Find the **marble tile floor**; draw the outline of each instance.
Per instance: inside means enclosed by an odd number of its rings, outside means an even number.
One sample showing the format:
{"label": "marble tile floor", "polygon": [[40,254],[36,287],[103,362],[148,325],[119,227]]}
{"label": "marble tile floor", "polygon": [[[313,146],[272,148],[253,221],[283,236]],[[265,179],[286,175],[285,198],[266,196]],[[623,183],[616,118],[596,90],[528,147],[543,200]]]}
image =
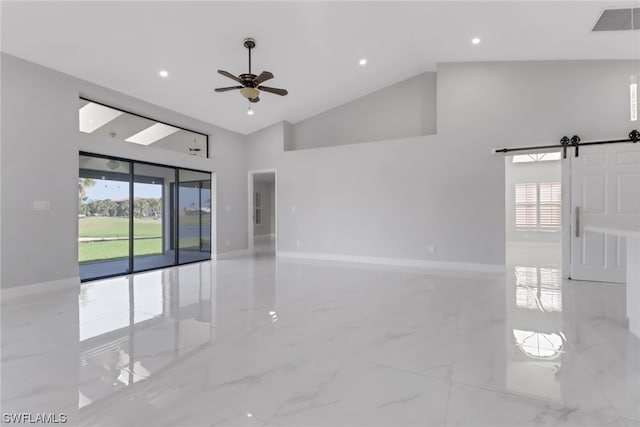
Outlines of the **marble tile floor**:
{"label": "marble tile floor", "polygon": [[262,250],[256,256],[202,263],[83,284],[80,291],[54,292],[39,297],[2,301],[2,413],[66,413],[70,425],[93,426],[505,426],[640,426],[640,340],[626,331],[624,285],[563,281],[557,261],[526,256],[526,251],[510,258],[507,274],[492,275],[279,259]]}

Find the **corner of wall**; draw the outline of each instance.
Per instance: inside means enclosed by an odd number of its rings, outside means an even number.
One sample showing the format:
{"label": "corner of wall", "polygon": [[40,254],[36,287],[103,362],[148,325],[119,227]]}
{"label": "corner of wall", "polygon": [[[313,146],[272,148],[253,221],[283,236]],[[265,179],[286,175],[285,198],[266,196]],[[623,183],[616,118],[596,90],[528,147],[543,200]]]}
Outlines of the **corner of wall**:
{"label": "corner of wall", "polygon": [[283,150],[285,151],[289,151],[295,149],[292,134],[292,124],[287,121],[282,121],[283,127]]}

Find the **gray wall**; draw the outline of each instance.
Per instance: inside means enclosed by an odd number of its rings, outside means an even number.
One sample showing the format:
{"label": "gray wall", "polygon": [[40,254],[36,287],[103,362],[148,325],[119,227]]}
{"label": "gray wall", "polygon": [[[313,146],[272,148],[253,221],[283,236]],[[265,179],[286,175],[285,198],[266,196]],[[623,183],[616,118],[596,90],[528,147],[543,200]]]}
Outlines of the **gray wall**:
{"label": "gray wall", "polygon": [[394,139],[436,134],[436,72],[425,72],[385,88],[295,124],[291,126],[291,140],[287,149],[304,149],[364,142]]}
{"label": "gray wall", "polygon": [[[629,120],[628,84],[630,74],[640,71],[632,61],[541,61],[539,62],[442,63],[438,68],[437,90],[438,106],[438,135],[305,150],[283,151],[286,124],[271,127],[248,136],[248,169],[276,168],[278,172],[278,247],[280,251],[387,257],[503,265],[505,261],[505,181],[504,158],[489,154],[493,147],[556,143],[562,135],[578,133],[585,139],[624,137],[634,126]],[[429,251],[430,244],[436,247],[435,254]]]}
{"label": "gray wall", "polygon": [[[77,205],[78,151],[85,151],[215,172],[217,200],[217,249],[219,253],[245,249],[247,240],[246,154],[243,136],[73,77],[2,53],[2,72],[1,189],[2,195],[1,276],[2,288],[78,277],[77,244]],[[182,155],[160,148],[139,146],[105,137],[82,134],[78,131],[78,99],[80,95],[117,107],[210,135],[214,159],[205,159]],[[50,201],[50,211],[33,211],[33,201]]]}
{"label": "gray wall", "polygon": [[[1,241],[2,287],[77,277],[77,183],[79,150],[216,172],[216,242],[219,253],[247,248],[247,170],[277,169],[278,183],[279,247],[280,251],[386,257],[504,265],[505,227],[505,193],[504,158],[489,154],[492,147],[556,143],[561,136],[579,133],[584,140],[623,137],[638,124],[629,123],[628,77],[640,71],[632,61],[563,61],[464,63],[441,64],[437,71],[437,135],[284,152],[285,135],[290,143],[292,130],[282,122],[245,137],[64,74],[2,54]],[[214,159],[201,159],[78,132],[77,99],[79,95],[211,135]],[[50,200],[50,211],[33,211],[34,200]],[[328,117],[327,125],[340,117]]]}
{"label": "gray wall", "polygon": [[524,230],[515,226],[515,185],[518,183],[536,183],[545,182],[562,181],[561,161],[548,161],[524,163],[512,163],[512,155],[505,158],[505,196],[506,237],[508,242],[536,242],[561,244],[562,240],[561,230],[536,231],[528,230]]}

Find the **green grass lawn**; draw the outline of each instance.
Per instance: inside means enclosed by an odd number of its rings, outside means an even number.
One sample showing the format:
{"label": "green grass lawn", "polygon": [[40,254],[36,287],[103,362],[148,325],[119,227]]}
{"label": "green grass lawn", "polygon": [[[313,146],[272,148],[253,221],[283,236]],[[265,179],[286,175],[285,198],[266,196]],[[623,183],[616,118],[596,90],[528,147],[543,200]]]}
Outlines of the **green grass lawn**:
{"label": "green grass lawn", "polygon": [[[188,215],[181,213],[179,216],[179,223],[182,225],[196,225],[200,223],[200,215]],[[211,215],[206,213],[202,213],[202,224],[210,223],[211,219]]]}
{"label": "green grass lawn", "polygon": [[[121,217],[85,217],[79,219],[79,237],[116,237],[125,238],[125,240],[88,242],[79,243],[79,262],[114,259],[128,256],[129,219]],[[162,221],[148,218],[134,218],[134,255],[145,255],[162,253]],[[148,237],[157,237],[152,240]]]}
{"label": "green grass lawn", "polygon": [[[121,217],[84,217],[79,219],[79,237],[115,237],[124,238],[124,240],[86,242],[79,243],[79,261],[84,262],[106,260],[127,257],[129,249],[129,219]],[[162,253],[162,221],[148,218],[134,218],[134,256],[157,254]],[[199,248],[200,242],[198,236],[179,239],[179,248]],[[194,215],[180,215],[179,220],[182,225],[194,225],[199,223],[199,217]],[[210,215],[202,217],[203,222],[210,220]]]}
{"label": "green grass lawn", "polygon": [[[79,218],[79,237],[129,237],[129,219],[122,217],[97,217],[89,217]],[[148,218],[134,218],[134,233],[135,237],[158,237],[162,236],[162,221]]]}
{"label": "green grass lawn", "polygon": [[[89,242],[79,243],[79,261],[83,262],[105,260],[127,257],[129,252],[129,244],[128,240],[118,240],[116,241],[111,241]],[[162,253],[162,238],[148,239],[134,240],[134,256],[156,254]]]}

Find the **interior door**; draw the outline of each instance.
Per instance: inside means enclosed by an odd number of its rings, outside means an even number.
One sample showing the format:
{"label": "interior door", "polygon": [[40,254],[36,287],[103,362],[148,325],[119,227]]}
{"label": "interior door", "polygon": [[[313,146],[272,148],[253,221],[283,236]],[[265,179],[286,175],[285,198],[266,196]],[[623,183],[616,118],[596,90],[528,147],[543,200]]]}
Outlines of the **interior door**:
{"label": "interior door", "polygon": [[622,229],[634,229],[637,225],[637,219],[640,212],[640,144],[613,144],[583,148],[579,158],[572,157],[571,173],[572,177],[571,194],[572,219],[571,272],[571,279],[624,283],[626,267],[626,240],[622,237],[588,230],[589,226]]}

